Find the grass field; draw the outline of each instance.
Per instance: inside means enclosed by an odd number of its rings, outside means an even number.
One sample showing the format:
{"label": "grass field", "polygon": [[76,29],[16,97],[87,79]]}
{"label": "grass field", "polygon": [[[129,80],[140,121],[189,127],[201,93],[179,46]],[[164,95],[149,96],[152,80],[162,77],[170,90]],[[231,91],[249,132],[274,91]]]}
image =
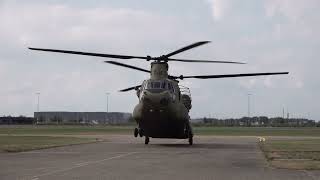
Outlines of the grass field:
{"label": "grass field", "polygon": [[320,128],[297,128],[275,127],[194,127],[194,133],[197,135],[212,135],[233,136],[311,136],[320,137]]}
{"label": "grass field", "polygon": [[[70,135],[101,134],[133,134],[133,130],[135,126],[33,126],[0,126],[0,135]],[[320,137],[320,128],[280,128],[258,127],[194,127],[193,129],[195,135],[205,135],[238,136],[307,136]]]}
{"label": "grass field", "polygon": [[[9,152],[15,152],[66,145],[83,143],[96,141],[93,139],[80,138],[79,134],[82,137],[89,137],[85,135],[93,135],[90,137],[95,137],[94,135],[101,135],[124,134],[131,135],[135,126],[57,126],[53,125],[49,126],[15,125],[9,126],[5,125],[6,126],[0,126],[0,151]],[[258,127],[195,127],[193,128],[195,136],[199,135],[232,136],[279,136],[302,137],[320,137],[320,128],[280,128]],[[269,142],[263,146],[263,149],[266,153],[266,157],[273,162],[277,162],[277,157],[278,155],[286,159],[297,159],[298,156],[309,159],[315,159],[319,160],[319,152],[320,146],[311,145],[313,141],[309,142],[307,141],[290,144],[275,141]],[[298,151],[287,153],[282,153],[294,149]],[[304,150],[300,148],[310,148],[311,149]],[[301,152],[309,151],[306,153],[301,153]],[[320,144],[320,142],[314,142],[316,143]]]}
{"label": "grass field", "polygon": [[84,138],[68,137],[61,137],[39,136],[20,136],[2,135],[4,136],[0,136],[0,152],[18,152],[31,150],[47,148],[54,147],[69,145],[80,144],[84,143],[95,142],[95,139]]}
{"label": "grass field", "polygon": [[21,125],[23,126],[16,125],[18,126],[0,126],[0,136],[1,134],[10,135],[71,135],[100,134],[128,134],[132,133],[134,126],[71,126],[67,125],[63,126],[54,126],[56,125],[43,126]]}
{"label": "grass field", "polygon": [[320,139],[310,139],[288,140],[271,140],[273,139],[267,141],[260,144],[260,146],[265,155],[265,156],[272,166],[280,168],[297,169],[320,169]]}

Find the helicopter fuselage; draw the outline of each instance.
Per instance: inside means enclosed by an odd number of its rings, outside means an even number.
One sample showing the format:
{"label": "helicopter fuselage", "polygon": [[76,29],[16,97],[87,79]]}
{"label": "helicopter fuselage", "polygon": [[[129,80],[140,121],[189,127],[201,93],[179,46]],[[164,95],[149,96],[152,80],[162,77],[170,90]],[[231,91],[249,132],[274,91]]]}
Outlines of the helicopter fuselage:
{"label": "helicopter fuselage", "polygon": [[178,86],[178,83],[168,79],[164,80],[146,80],[142,85],[138,96],[139,98],[139,103],[134,109],[133,113],[133,117],[138,124],[140,129],[142,129],[144,135],[155,138],[187,138],[186,130],[189,125],[189,119],[188,110],[186,106],[182,102],[180,90]]}
{"label": "helicopter fuselage", "polygon": [[145,136],[156,138],[188,138],[188,133],[186,132],[190,129],[189,120],[189,110],[183,102],[181,92],[178,83],[178,81],[174,80],[168,79],[168,67],[167,63],[160,63],[154,62],[151,66],[151,77],[149,80],[145,80],[137,91],[137,95],[139,99],[139,102],[134,109],[133,113],[133,117],[138,124],[142,134]]}

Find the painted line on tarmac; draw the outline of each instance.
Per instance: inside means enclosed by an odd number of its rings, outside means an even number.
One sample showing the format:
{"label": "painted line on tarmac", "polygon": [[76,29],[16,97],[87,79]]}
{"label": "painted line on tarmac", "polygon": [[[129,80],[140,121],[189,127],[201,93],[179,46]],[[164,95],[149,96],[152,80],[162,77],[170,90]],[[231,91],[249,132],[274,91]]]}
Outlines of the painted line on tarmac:
{"label": "painted line on tarmac", "polygon": [[116,159],[117,159],[128,156],[134,154],[139,153],[137,152],[132,152],[128,153],[116,156],[95,161],[92,161],[84,162],[80,164],[70,167],[58,170],[45,173],[34,176],[33,177],[32,179],[35,180],[40,178],[41,177],[47,176],[59,173],[61,173],[72,170],[78,168],[94,164],[100,163],[111,160]]}
{"label": "painted line on tarmac", "polygon": [[35,152],[29,151],[31,152],[20,152],[20,154],[78,154],[81,152],[58,152],[60,151],[54,152],[44,152],[46,151],[40,152]]}

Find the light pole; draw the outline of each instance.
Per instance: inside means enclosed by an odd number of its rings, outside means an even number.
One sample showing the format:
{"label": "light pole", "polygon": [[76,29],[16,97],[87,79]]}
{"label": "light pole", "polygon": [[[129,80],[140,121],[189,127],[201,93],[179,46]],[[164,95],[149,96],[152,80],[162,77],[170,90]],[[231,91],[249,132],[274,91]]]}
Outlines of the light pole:
{"label": "light pole", "polygon": [[40,113],[39,115],[40,105],[40,92],[38,92],[36,93],[37,97],[37,113],[36,124],[38,124]]}
{"label": "light pole", "polygon": [[248,116],[250,119],[250,96],[253,95],[249,93],[247,94],[248,96]]}
{"label": "light pole", "polygon": [[[107,121],[108,114],[109,110],[109,97],[110,93],[107,92],[106,95],[107,98],[106,101],[107,99],[106,104],[106,113],[107,111],[105,121]],[[106,122],[105,123],[106,125]]]}
{"label": "light pole", "polygon": [[110,93],[107,92],[106,94],[107,98],[107,107],[106,105],[107,109],[107,114],[109,111],[109,104],[108,100],[109,102],[109,97]]}

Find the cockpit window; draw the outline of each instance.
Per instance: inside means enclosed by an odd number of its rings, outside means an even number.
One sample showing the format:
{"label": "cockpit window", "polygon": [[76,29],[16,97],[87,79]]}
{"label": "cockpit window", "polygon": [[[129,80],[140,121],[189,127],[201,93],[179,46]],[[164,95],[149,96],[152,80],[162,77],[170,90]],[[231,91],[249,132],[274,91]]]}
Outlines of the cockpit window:
{"label": "cockpit window", "polygon": [[146,89],[165,89],[163,87],[163,83],[164,83],[166,82],[154,81],[149,81],[147,84]]}
{"label": "cockpit window", "polygon": [[171,82],[163,81],[148,81],[149,82],[146,82],[144,87],[146,88],[144,89],[161,89],[174,91]]}
{"label": "cockpit window", "polygon": [[154,89],[158,89],[162,87],[159,86],[162,84],[159,82],[153,82],[153,87]]}

